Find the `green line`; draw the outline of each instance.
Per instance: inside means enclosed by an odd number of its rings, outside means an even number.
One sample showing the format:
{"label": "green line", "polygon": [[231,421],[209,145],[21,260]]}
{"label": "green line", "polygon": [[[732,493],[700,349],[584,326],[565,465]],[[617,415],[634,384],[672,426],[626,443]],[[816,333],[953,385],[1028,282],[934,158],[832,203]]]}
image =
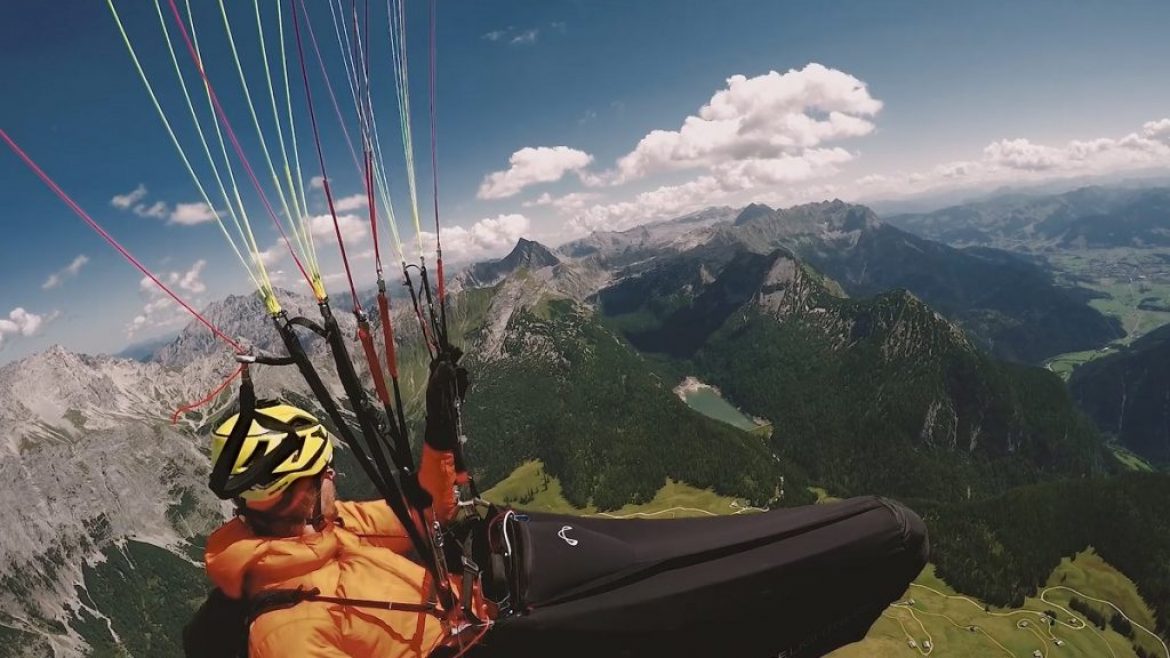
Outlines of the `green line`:
{"label": "green line", "polygon": [[258,288],[261,286],[223,223],[222,219],[211,202],[209,196],[194,170],[166,115],[142,66],[127,32],[122,22],[115,6],[113,0],[106,0],[109,8],[135,67],[161,120],[185,167],[200,194],[216,219],[217,224],[243,266]]}
{"label": "green line", "polygon": [[[296,173],[296,179],[299,184],[301,206],[307,215],[309,208],[299,154],[296,126],[294,119],[286,46],[282,8],[282,3],[278,0],[277,4],[280,48],[286,102],[292,147]],[[310,252],[313,256],[314,266],[319,270],[315,241],[311,229],[308,233]]]}
{"label": "green line", "polygon": [[[266,267],[256,258],[254,241],[249,241],[250,225],[246,233],[239,220],[242,215],[244,224],[248,224],[248,217],[241,205],[239,214],[225,187],[215,159],[212,154],[189,92],[187,84],[180,67],[177,56],[161,6],[160,0],[155,0],[156,11],[172,63],[194,125],[216,181],[240,238],[244,243],[250,245],[250,257],[260,273],[260,282],[253,275],[253,281],[261,291],[272,290]],[[213,113],[211,119],[218,129],[217,120]],[[230,159],[227,163],[230,172]],[[223,157],[227,158],[225,148]],[[234,176],[231,183],[235,185]],[[239,198],[238,189],[235,196]],[[194,27],[192,22],[192,32]]]}
{"label": "green line", "polygon": [[[271,283],[268,277],[266,267],[260,257],[261,252],[244,205],[237,180],[235,176],[224,138],[214,106],[209,83],[204,79],[204,89],[211,121],[214,126],[238,208],[243,219],[254,263],[263,271],[270,296],[272,289]],[[203,59],[192,8],[190,0],[185,0],[187,19],[197,59],[202,65]]]}
{"label": "green line", "polygon": [[[292,218],[285,192],[275,169],[257,113],[249,89],[235,42],[233,33],[223,0],[218,3],[229,45],[253,123],[258,136],[263,154],[286,217]],[[294,221],[293,226],[293,235],[302,254],[307,256],[307,250],[296,224]],[[319,276],[319,272],[311,271],[310,275]]]}

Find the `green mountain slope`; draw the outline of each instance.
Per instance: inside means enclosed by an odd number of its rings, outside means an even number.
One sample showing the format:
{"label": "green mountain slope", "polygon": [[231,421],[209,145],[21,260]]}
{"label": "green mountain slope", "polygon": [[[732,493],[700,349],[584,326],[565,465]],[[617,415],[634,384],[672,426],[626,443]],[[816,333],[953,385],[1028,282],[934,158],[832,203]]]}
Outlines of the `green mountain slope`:
{"label": "green mountain slope", "polygon": [[637,354],[597,321],[588,309],[568,299],[548,299],[511,315],[500,357],[472,363],[473,384],[464,413],[473,438],[468,451],[480,480],[488,486],[507,477],[517,466],[533,458],[543,461],[549,474],[560,479],[568,502],[581,508],[590,504],[602,510],[651,500],[667,478],[761,504],[777,497],[782,476],[793,484],[783,502],[793,504],[810,499],[791,468],[774,459],[769,447],[758,438],[692,412]]}
{"label": "green mountain slope", "polygon": [[1165,636],[1170,629],[1170,526],[1164,505],[1170,498],[1170,476],[1159,474],[1130,474],[1106,479],[1068,480],[1019,488],[993,499],[930,510],[926,519],[931,528],[933,557],[940,576],[960,591],[970,593],[996,605],[1018,605],[1025,596],[1032,596],[1062,559],[1090,546],[1136,583],[1143,598],[1155,608],[1159,633]]}
{"label": "green mountain slope", "polygon": [[1055,354],[1095,348],[1124,334],[1118,323],[1087,305],[1087,292],[1056,286],[1051,274],[1034,263],[1005,252],[988,249],[957,249],[916,236],[882,222],[866,207],[834,201],[773,211],[765,206],[749,206],[722,239],[723,243],[740,243],[761,254],[779,247],[786,248],[842,285],[851,296],[867,296],[893,289],[906,289],[961,326],[985,349],[1000,358],[1027,363],[1038,363]]}
{"label": "green mountain slope", "polygon": [[1074,410],[1059,379],[1043,370],[996,362],[980,354],[957,329],[912,295],[897,291],[858,301],[837,296],[831,283],[785,252],[760,255],[742,251],[716,271],[707,267],[710,262],[682,258],[602,292],[599,302],[613,323],[639,348],[691,361],[703,379],[719,386],[736,405],[775,424],[772,442],[779,455],[815,475],[815,479],[839,495],[876,492],[909,498],[957,499],[990,494],[1046,476],[1085,475],[1101,471],[1107,460],[1093,427]]}
{"label": "green mountain slope", "polygon": [[1073,396],[1081,407],[1104,431],[1114,435],[1129,449],[1155,462],[1170,463],[1170,325],[1151,332],[1117,352],[1086,363],[1074,371],[1069,383]]}

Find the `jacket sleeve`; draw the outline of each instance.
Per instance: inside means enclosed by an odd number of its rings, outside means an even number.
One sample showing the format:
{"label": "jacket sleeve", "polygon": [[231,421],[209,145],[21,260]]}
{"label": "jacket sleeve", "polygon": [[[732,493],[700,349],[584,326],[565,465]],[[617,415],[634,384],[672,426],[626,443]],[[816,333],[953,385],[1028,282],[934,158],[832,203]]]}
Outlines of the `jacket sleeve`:
{"label": "jacket sleeve", "polygon": [[[363,502],[337,502],[337,509],[345,528],[361,536],[372,544],[386,547],[403,554],[408,553],[413,548],[406,532],[399,519],[385,502],[380,500]],[[432,509],[438,522],[445,524],[453,518],[456,508],[456,497],[455,492],[456,476],[454,458],[452,452],[436,450],[424,444],[422,453],[419,476],[420,484],[433,498]]]}

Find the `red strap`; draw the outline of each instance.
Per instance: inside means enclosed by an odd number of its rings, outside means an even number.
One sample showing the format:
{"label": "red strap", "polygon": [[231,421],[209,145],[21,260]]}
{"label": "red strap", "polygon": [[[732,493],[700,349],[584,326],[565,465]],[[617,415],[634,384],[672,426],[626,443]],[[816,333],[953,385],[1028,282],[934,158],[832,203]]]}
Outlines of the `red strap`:
{"label": "red strap", "polygon": [[395,380],[399,377],[393,328],[392,319],[389,309],[389,301],[387,296],[384,292],[380,292],[378,296],[378,301],[387,361],[388,371],[391,379]]}
{"label": "red strap", "polygon": [[368,328],[368,323],[364,320],[359,323],[358,335],[367,359],[378,397],[384,405],[390,405],[390,399],[373,340]]}
{"label": "red strap", "polygon": [[240,365],[236,370],[207,396],[199,401],[182,406],[173,413],[171,419],[171,424],[175,425],[183,414],[199,408],[211,402],[226,389],[230,386],[233,381],[243,373],[245,365]]}

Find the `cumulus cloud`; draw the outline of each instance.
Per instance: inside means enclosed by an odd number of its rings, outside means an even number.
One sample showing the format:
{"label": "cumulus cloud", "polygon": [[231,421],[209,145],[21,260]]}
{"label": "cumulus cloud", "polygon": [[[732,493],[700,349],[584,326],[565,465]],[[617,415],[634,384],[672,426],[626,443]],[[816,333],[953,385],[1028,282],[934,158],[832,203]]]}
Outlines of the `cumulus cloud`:
{"label": "cumulus cloud", "polygon": [[162,201],[157,201],[150,205],[142,204],[138,204],[133,207],[132,212],[138,216],[146,218],[163,219],[167,217],[170,211],[166,203]]}
{"label": "cumulus cloud", "polygon": [[334,200],[334,208],[339,212],[350,212],[361,209],[368,209],[368,197],[364,194],[357,194]]}
{"label": "cumulus cloud", "polygon": [[844,72],[811,62],[802,69],[781,73],[774,71],[751,78],[738,74],[727,79],[727,87],[719,91],[694,115],[688,116],[679,130],[655,130],[644,137],[631,152],[619,159],[611,181],[622,183],[659,173],[683,169],[710,168],[747,160],[761,161],[796,157],[829,141],[866,135],[875,128],[870,118],[882,109],[882,102],[871,96],[864,82]]}
{"label": "cumulus cloud", "polygon": [[0,349],[4,348],[6,343],[16,338],[23,337],[30,337],[36,335],[43,326],[58,317],[59,313],[55,312],[45,315],[32,313],[21,307],[16,307],[8,313],[7,317],[0,317]]}
{"label": "cumulus cloud", "polygon": [[128,210],[138,203],[147,195],[148,191],[145,185],[140,183],[133,191],[125,194],[115,195],[111,200],[111,205],[119,209]]}
{"label": "cumulus cloud", "polygon": [[[363,242],[369,236],[368,222],[352,214],[337,215],[337,224],[347,247]],[[319,215],[309,218],[310,233],[318,240],[325,243],[338,244],[332,215]]]}
{"label": "cumulus cloud", "polygon": [[68,279],[72,278],[78,275],[81,270],[90,260],[86,255],[83,254],[76,257],[66,266],[50,275],[42,285],[42,289],[47,290],[58,288]]}
{"label": "cumulus cloud", "polygon": [[552,207],[563,214],[582,210],[590,204],[599,201],[604,195],[593,192],[575,192],[556,197],[546,192],[535,199],[521,204],[526,207],[534,207],[547,206]]}
{"label": "cumulus cloud", "polygon": [[570,230],[577,234],[600,230],[622,230],[653,219],[680,215],[690,210],[709,205],[716,199],[722,198],[732,191],[714,176],[705,175],[683,184],[663,186],[637,195],[631,200],[593,205],[576,212],[569,223]]}
{"label": "cumulus cloud", "polygon": [[[453,262],[475,260],[502,255],[514,245],[530,227],[530,220],[521,214],[502,214],[494,218],[485,218],[468,227],[456,226],[443,228],[442,239],[444,258]],[[435,249],[435,234],[423,231],[424,250],[429,252]]]}
{"label": "cumulus cloud", "polygon": [[787,188],[795,183],[809,183],[838,174],[857,155],[834,143],[866,135],[876,129],[872,119],[884,104],[872,95],[863,81],[847,73],[812,62],[803,68],[754,76],[735,75],[676,130],[652,130],[607,171],[588,171],[588,162],[572,162],[574,168],[552,169],[542,177],[507,179],[504,175],[525,170],[514,165],[509,171],[492,174],[481,186],[480,198],[516,194],[532,180],[555,180],[573,170],[587,188],[612,187],[683,171],[698,171],[693,180],[659,186],[626,199],[605,203],[583,192],[556,197],[543,195],[528,204],[552,207],[568,219],[573,232],[619,229],[654,219],[672,216],[709,205],[750,196],[788,194]]}
{"label": "cumulus cloud", "polygon": [[[510,26],[504,29],[496,29],[483,34],[481,38],[485,40],[497,43],[504,43],[515,46],[530,45],[536,42],[540,33],[540,28],[535,28],[521,29],[514,26]],[[553,28],[560,32],[564,32],[564,23],[552,23]]]}
{"label": "cumulus cloud", "polygon": [[1155,167],[1170,167],[1170,118],[1145,123],[1140,130],[1122,136],[1074,140],[1059,145],[1041,144],[1026,138],[999,139],[989,144],[982,150],[982,157],[942,163],[924,171],[866,176],[854,182],[857,192],[867,196],[913,194],[935,188],[1022,181],[1027,182],[1075,176],[1097,175]]}
{"label": "cumulus cloud", "polygon": [[318,175],[310,178],[310,189],[324,189],[324,178]]}
{"label": "cumulus cloud", "polygon": [[[728,200],[738,195],[776,194],[769,186],[789,185],[817,179],[838,172],[837,165],[852,160],[852,155],[843,148],[809,149],[798,155],[783,155],[773,158],[753,158],[723,163],[710,168],[710,172],[682,184],[666,185],[638,194],[632,200],[586,205],[588,197],[569,195],[547,202],[570,216],[569,228],[576,234],[597,230],[621,230],[647,221],[672,217]],[[799,198],[795,191],[785,190],[783,198]]]}
{"label": "cumulus cloud", "polygon": [[283,241],[279,241],[268,248],[257,253],[254,257],[267,268],[271,268],[281,261],[288,251]]}
{"label": "cumulus cloud", "polygon": [[1170,118],[1164,118],[1160,120],[1147,122],[1143,126],[1143,133],[1148,138],[1164,142],[1170,142]]}
{"label": "cumulus cloud", "polygon": [[519,32],[510,39],[510,44],[515,45],[523,45],[535,43],[539,34],[539,29],[535,28]]}
{"label": "cumulus cloud", "polygon": [[195,203],[180,203],[175,206],[174,210],[170,213],[169,222],[182,225],[195,225],[212,221],[216,219],[216,213],[210,206],[202,202]]}
{"label": "cumulus cloud", "polygon": [[[145,330],[155,330],[183,325],[189,319],[185,311],[149,278],[144,276],[139,281],[139,291],[144,303],[143,307],[126,326],[127,337],[132,338],[137,334]],[[206,292],[207,288],[201,277],[207,265],[207,261],[199,258],[187,271],[171,271],[158,273],[160,280],[173,290],[178,290],[193,296]]]}
{"label": "cumulus cloud", "polygon": [[178,203],[173,206],[162,200],[147,201],[148,189],[144,184],[139,184],[132,192],[116,195],[111,200],[111,205],[119,209],[131,212],[140,217],[155,219],[167,219],[170,223],[188,226],[202,224],[216,219],[216,214],[213,208],[204,202]]}
{"label": "cumulus cloud", "polygon": [[566,173],[579,172],[592,163],[593,157],[585,152],[565,146],[553,147],[527,147],[514,152],[509,159],[509,166],[507,170],[494,172],[486,176],[479,188],[477,195],[479,199],[498,199],[513,196],[528,186],[560,180]]}

